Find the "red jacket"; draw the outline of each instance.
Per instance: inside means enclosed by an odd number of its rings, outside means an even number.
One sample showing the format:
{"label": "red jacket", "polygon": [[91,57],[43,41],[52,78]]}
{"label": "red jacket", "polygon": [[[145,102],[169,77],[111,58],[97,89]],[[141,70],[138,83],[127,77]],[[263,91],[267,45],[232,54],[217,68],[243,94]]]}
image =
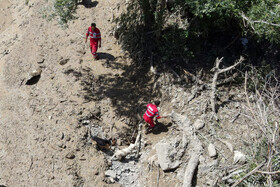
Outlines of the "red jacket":
{"label": "red jacket", "polygon": [[153,118],[155,115],[157,119],[158,119],[162,118],[159,116],[159,113],[156,105],[152,104],[148,104],[147,107],[147,109],[144,115],[145,116],[150,117],[148,118]]}
{"label": "red jacket", "polygon": [[99,29],[97,28],[95,28],[92,32],[92,28],[90,27],[89,27],[87,32],[86,34],[87,38],[89,35],[90,39],[90,42],[97,43],[99,41],[101,41],[101,34]]}

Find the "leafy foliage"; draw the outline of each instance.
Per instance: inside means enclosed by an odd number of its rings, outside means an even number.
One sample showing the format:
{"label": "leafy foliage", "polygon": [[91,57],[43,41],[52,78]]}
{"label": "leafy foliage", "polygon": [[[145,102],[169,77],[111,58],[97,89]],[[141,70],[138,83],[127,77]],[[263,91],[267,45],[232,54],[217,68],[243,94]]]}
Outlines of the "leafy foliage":
{"label": "leafy foliage", "polygon": [[48,2],[45,6],[41,8],[40,13],[42,17],[43,18],[49,20],[53,20],[51,19],[57,18],[60,25],[65,26],[67,26],[68,21],[69,21],[76,18],[75,14],[77,6],[77,0],[52,0],[50,1],[46,1]]}
{"label": "leafy foliage", "polygon": [[[165,1],[161,0],[138,0],[127,3],[127,11],[115,20],[118,27],[118,35],[122,36],[121,41],[123,48],[133,55],[139,56],[142,58],[149,58],[152,56],[158,56],[157,62],[169,62],[173,59],[180,59],[183,61],[207,52],[204,61],[209,61],[213,62],[216,57],[220,55],[226,56],[228,55],[234,59],[226,58],[230,61],[235,60],[235,57],[239,57],[245,48],[241,44],[241,38],[246,37],[252,40],[270,42],[275,44],[280,43],[280,27],[276,24],[280,22],[279,3],[274,0],[268,0],[264,1],[258,0],[199,0],[169,0]],[[226,51],[227,47],[231,49]],[[255,43],[250,41],[250,44]]]}
{"label": "leafy foliage", "polygon": [[74,19],[75,18],[74,14],[76,10],[76,0],[55,0],[54,3],[54,14],[59,17],[59,21],[61,24],[65,24],[70,20]]}
{"label": "leafy foliage", "polygon": [[276,23],[280,23],[280,6],[279,1],[271,0],[261,1],[263,0],[246,0],[242,1],[234,0],[236,1],[228,0],[212,0],[192,1],[187,0],[183,6],[187,7],[190,12],[201,19],[205,18],[213,19],[212,23],[219,27],[224,26],[220,23],[227,21],[234,20],[238,23],[241,30],[245,33],[251,32],[260,38],[264,38],[272,42],[279,43],[280,39],[279,32],[280,34],[280,25]]}

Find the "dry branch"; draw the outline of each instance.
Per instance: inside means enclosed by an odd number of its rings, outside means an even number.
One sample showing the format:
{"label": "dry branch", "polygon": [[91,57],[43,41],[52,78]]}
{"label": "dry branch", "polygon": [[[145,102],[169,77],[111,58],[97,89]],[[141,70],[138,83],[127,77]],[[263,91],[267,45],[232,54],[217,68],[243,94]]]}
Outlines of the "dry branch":
{"label": "dry branch", "polygon": [[[240,14],[242,18],[250,23],[250,24],[255,23],[262,23],[268,25],[279,27],[280,27],[280,24],[269,23],[269,22],[261,20],[254,21],[245,16],[245,15],[246,14],[242,13]],[[254,31],[254,28],[253,29]]]}
{"label": "dry branch", "polygon": [[232,76],[225,79],[221,81],[219,81],[217,82],[217,86],[220,86],[231,82],[235,80],[236,77],[238,77],[239,73],[237,72],[232,75]]}
{"label": "dry branch", "polygon": [[244,58],[241,56],[239,60],[233,65],[229,67],[222,69],[219,68],[219,66],[223,59],[223,57],[219,59],[218,57],[215,62],[215,67],[210,70],[213,72],[214,72],[214,74],[211,89],[212,89],[211,92],[210,96],[211,98],[211,106],[212,110],[216,115],[216,91],[218,75],[222,73],[224,73],[234,68],[238,65],[244,61]]}
{"label": "dry branch", "polygon": [[267,174],[268,175],[272,175],[279,174],[280,172],[280,171],[274,171],[270,172],[264,171],[258,171],[260,170],[256,171],[256,173]]}
{"label": "dry branch", "polygon": [[259,169],[267,162],[265,161],[260,164],[254,169],[248,173],[243,177],[232,185],[232,187],[234,187],[241,183],[242,181],[253,174]]}
{"label": "dry branch", "polygon": [[222,180],[225,181],[233,177],[233,176],[241,173],[244,172],[244,169],[240,169],[240,170],[235,171],[231,173],[227,176],[223,177]]}
{"label": "dry branch", "polygon": [[204,90],[205,86],[206,85],[202,85],[198,87],[197,85],[191,92],[192,94],[188,97],[187,101],[188,103],[193,99],[194,99],[196,95],[200,92]]}

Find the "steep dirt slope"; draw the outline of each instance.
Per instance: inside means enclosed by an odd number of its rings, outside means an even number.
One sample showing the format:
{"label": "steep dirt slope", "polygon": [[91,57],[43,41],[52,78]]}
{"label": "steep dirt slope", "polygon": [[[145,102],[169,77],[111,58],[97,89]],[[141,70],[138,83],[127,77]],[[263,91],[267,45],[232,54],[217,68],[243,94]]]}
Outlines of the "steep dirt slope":
{"label": "steep dirt slope", "polygon": [[[134,154],[130,155],[122,162],[115,160],[108,162],[112,153],[98,151],[90,142],[89,134],[96,134],[103,138],[117,137],[118,148],[124,148],[135,140],[137,126],[140,122],[147,103],[156,98],[162,101],[160,113],[164,115],[179,114],[187,118],[192,129],[196,128],[194,124],[198,120],[203,122],[204,128],[193,132],[201,142],[202,148],[195,182],[197,186],[214,186],[230,170],[240,169],[240,165],[232,165],[235,150],[249,154],[255,151],[250,145],[259,138],[259,131],[249,119],[243,92],[239,87],[219,87],[219,122],[213,119],[210,104],[210,88],[199,91],[195,84],[183,76],[179,77],[174,71],[167,67],[160,73],[152,73],[148,67],[139,67],[132,63],[128,53],[124,51],[113,36],[113,19],[121,14],[126,5],[121,1],[94,1],[89,6],[79,5],[77,11],[78,19],[69,22],[69,28],[63,28],[54,20],[48,21],[40,17],[46,13],[48,5],[45,0],[35,1],[0,0],[0,69],[0,185],[11,186],[118,186],[122,185],[131,187],[154,186],[158,183],[160,187],[181,186],[188,162],[196,146],[192,142],[192,138],[183,135],[181,126],[168,118],[160,120],[159,128],[155,132],[142,137],[142,148],[139,159],[135,159]],[[90,43],[84,44],[85,32],[92,22],[96,22],[102,34],[102,47],[98,50],[100,60],[94,61],[88,47]],[[167,172],[162,172],[157,159],[156,143],[163,143],[157,145],[171,145],[172,153],[171,157],[176,157],[181,164]],[[42,70],[40,77],[26,84],[30,77],[29,73],[38,68]],[[215,144],[217,153],[212,159],[207,150],[210,143]],[[105,172],[111,173],[112,177],[105,177]]]}
{"label": "steep dirt slope", "polygon": [[[100,13],[110,9],[113,5],[103,1],[99,2],[96,7],[86,8],[81,4],[78,9],[79,19],[71,22],[69,28],[63,29],[54,21],[49,22],[40,18],[42,10],[46,6],[45,1],[29,1],[27,6],[24,1],[1,0],[1,21],[2,25],[1,32],[0,87],[0,114],[1,130],[0,145],[1,149],[0,160],[0,184],[11,186],[78,186],[83,183],[87,186],[100,186],[104,177],[102,172],[107,164],[103,162],[103,154],[98,152],[90,145],[86,145],[87,129],[81,127],[78,120],[81,115],[94,108],[95,102],[85,103],[80,93],[81,89],[80,82],[73,76],[69,76],[64,72],[78,68],[86,68],[90,69],[89,75],[93,77],[108,71],[102,64],[106,62],[107,56],[118,56],[119,48],[114,45],[114,40],[109,34],[110,28],[108,22],[110,15]],[[99,52],[110,50],[110,54],[103,54],[104,58],[97,62],[93,61],[91,55],[87,49],[89,44],[84,44],[84,35],[89,25],[94,20],[102,32],[103,38],[103,46]],[[29,72],[39,67],[43,70],[38,83],[31,85],[25,85]],[[116,2],[111,2],[114,6]]]}

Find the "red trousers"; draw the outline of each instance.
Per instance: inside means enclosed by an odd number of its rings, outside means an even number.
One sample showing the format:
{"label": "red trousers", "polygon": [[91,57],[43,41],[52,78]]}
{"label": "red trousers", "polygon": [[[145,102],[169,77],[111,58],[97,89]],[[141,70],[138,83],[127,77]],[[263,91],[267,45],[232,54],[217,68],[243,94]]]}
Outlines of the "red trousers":
{"label": "red trousers", "polygon": [[149,124],[151,128],[154,128],[155,125],[153,121],[153,118],[151,118],[147,116],[146,117],[145,113],[143,117],[145,121]]}
{"label": "red trousers", "polygon": [[90,41],[90,49],[93,56],[95,59],[97,56],[97,52],[96,54],[98,47],[98,42],[96,42]]}

